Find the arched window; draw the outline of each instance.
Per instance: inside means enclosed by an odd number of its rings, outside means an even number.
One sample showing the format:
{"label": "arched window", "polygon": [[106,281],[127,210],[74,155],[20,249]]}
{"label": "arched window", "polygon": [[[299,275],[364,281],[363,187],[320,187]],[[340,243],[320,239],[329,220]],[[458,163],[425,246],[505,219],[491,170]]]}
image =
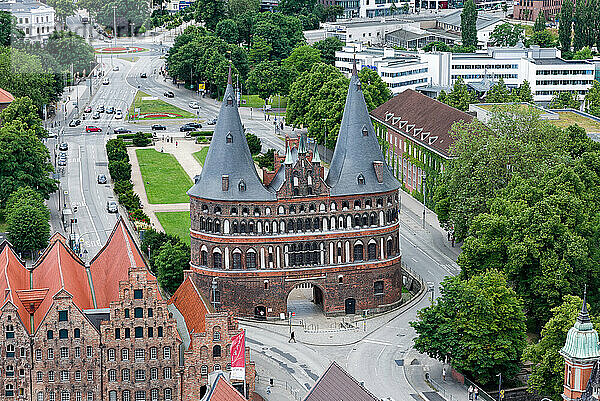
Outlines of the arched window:
{"label": "arched window", "polygon": [[288,226],[287,232],[293,232],[294,230],[294,221],[292,219],[288,220],[287,228]]}
{"label": "arched window", "polygon": [[357,176],[357,183],[360,185],[364,185],[365,183],[365,179],[363,174],[362,173]]}
{"label": "arched window", "polygon": [[280,214],[280,215],[285,213],[285,210],[283,206],[279,206],[278,209],[278,214]]}
{"label": "arched window", "polygon": [[214,232],[216,233],[220,233],[221,230],[220,221],[216,219],[214,222]]}
{"label": "arched window", "polygon": [[253,211],[254,216],[260,216],[261,212],[260,214],[260,209],[257,207],[255,207]]}
{"label": "arched window", "polygon": [[362,261],[364,258],[364,248],[362,244],[360,243],[358,243],[354,245],[354,251],[353,253],[354,257],[354,261]]}
{"label": "arched window", "polygon": [[47,339],[53,339],[53,330],[48,330],[47,333]]}
{"label": "arched window", "polygon": [[239,184],[238,188],[239,186],[239,191],[242,192],[246,191],[246,185],[244,181],[245,180],[240,180]]}
{"label": "arched window", "polygon": [[374,243],[369,243],[368,246],[368,258],[369,260],[373,260],[377,259],[377,253],[376,244]]}
{"label": "arched window", "polygon": [[354,217],[354,227],[360,227],[361,225],[361,216],[357,214]]}
{"label": "arched window", "polygon": [[314,218],[313,221],[313,229],[316,231],[321,229],[320,223],[320,219],[318,218]]}
{"label": "arched window", "polygon": [[67,339],[68,337],[68,330],[66,329],[60,329],[59,332],[59,339]]}
{"label": "arched window", "polygon": [[233,269],[240,269],[242,268],[241,261],[241,254],[240,252],[237,252],[233,253]]}
{"label": "arched window", "polygon": [[201,375],[204,376],[208,375],[208,366],[206,365],[202,365],[201,368]]}
{"label": "arched window", "polygon": [[74,338],[80,338],[80,330],[79,328],[75,328],[74,331]]}
{"label": "arched window", "polygon": [[201,252],[201,265],[203,266],[207,266],[208,264],[207,255],[207,251],[203,250]]}
{"label": "arched window", "polygon": [[246,233],[246,222],[242,221],[240,225],[240,233]]}
{"label": "arched window", "polygon": [[234,234],[239,232],[238,223],[239,222],[235,221],[232,224],[232,233],[234,233]]}
{"label": "arched window", "polygon": [[362,131],[363,136],[368,136],[368,130],[365,124],[364,126],[363,124]]}
{"label": "arched window", "polygon": [[207,219],[206,227],[206,231],[211,232],[213,231],[213,224],[211,219],[209,219],[211,218]]}
{"label": "arched window", "polygon": [[246,268],[249,269],[255,269],[256,267],[256,252],[252,251],[254,250],[249,250],[246,254]]}
{"label": "arched window", "polygon": [[221,347],[220,345],[217,345],[213,346],[213,358],[220,358],[222,353],[221,351]]}
{"label": "arched window", "polygon": [[361,201],[359,200],[355,200],[354,203],[354,209],[360,209],[361,207]]}
{"label": "arched window", "polygon": [[342,210],[348,210],[349,206],[349,202],[347,201],[343,201],[342,204]]}
{"label": "arched window", "polygon": [[220,206],[216,206],[214,209],[214,213],[218,215],[220,215],[222,212],[222,210]]}
{"label": "arched window", "polygon": [[364,213],[366,214],[363,214],[362,219],[362,226],[366,227],[367,225],[368,227],[368,214]]}
{"label": "arched window", "polygon": [[394,250],[393,247],[393,241],[391,238],[387,240],[387,256],[390,257],[392,256]]}
{"label": "arched window", "polygon": [[233,207],[231,209],[231,215],[237,215],[238,213],[237,208]]}
{"label": "arched window", "polygon": [[222,257],[221,253],[219,253],[215,252],[214,254],[213,252],[213,268],[221,269],[222,267]]}
{"label": "arched window", "polygon": [[233,143],[233,137],[231,133],[232,132],[228,132],[228,134],[226,136],[226,143]]}
{"label": "arched window", "polygon": [[249,208],[245,207],[242,210],[242,215],[244,216],[248,216],[249,214]]}

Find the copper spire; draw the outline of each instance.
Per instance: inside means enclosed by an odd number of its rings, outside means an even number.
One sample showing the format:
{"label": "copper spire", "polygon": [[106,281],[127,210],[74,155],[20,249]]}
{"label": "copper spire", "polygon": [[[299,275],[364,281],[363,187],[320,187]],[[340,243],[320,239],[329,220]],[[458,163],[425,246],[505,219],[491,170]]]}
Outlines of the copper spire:
{"label": "copper spire", "polygon": [[227,84],[230,85],[232,84],[232,80],[231,67],[231,63],[230,61],[228,69],[228,73]]}
{"label": "copper spire", "polygon": [[585,284],[584,288],[584,292],[583,303],[582,308],[578,316],[577,321],[581,323],[587,323],[591,322],[591,321],[587,308],[587,284]]}
{"label": "copper spire", "polygon": [[353,59],[352,75],[355,76],[357,75],[357,71],[356,58],[356,54],[354,54]]}

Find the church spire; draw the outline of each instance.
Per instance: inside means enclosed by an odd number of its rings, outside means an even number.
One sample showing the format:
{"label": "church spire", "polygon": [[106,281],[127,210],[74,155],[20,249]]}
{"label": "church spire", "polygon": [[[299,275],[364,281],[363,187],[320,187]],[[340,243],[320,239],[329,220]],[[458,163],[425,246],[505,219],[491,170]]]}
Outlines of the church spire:
{"label": "church spire", "polygon": [[318,149],[318,144],[316,138],[314,141],[313,155],[312,159],[312,163],[319,163],[321,162],[320,155]]}
{"label": "church spire", "polygon": [[591,321],[587,308],[587,284],[585,284],[584,288],[584,292],[583,303],[582,308],[577,318],[577,322],[582,323],[591,323]]}

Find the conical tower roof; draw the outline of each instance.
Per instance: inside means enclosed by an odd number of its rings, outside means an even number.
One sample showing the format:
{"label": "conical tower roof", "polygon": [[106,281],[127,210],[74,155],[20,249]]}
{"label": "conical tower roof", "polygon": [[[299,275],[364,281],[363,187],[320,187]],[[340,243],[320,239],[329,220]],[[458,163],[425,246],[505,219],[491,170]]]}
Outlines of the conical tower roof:
{"label": "conical tower roof", "polygon": [[583,305],[581,310],[573,327],[568,332],[565,344],[560,353],[564,358],[579,360],[596,360],[600,358],[600,348],[598,334],[594,328],[587,310],[586,300],[586,296],[584,295]]}
{"label": "conical tower roof", "polygon": [[[326,182],[331,188],[331,195],[336,196],[385,192],[398,189],[400,184],[391,173],[384,159],[369,115],[356,69],[356,61],[354,64],[353,69],[338,137]],[[379,170],[375,169],[377,164]]]}
{"label": "conical tower roof", "polygon": [[192,188],[188,191],[188,195],[203,198],[217,200],[261,201],[266,200],[275,200],[275,194],[267,190],[259,179],[246,139],[237,106],[234,90],[231,81],[231,70],[230,68],[227,86],[212,139],[202,172]]}

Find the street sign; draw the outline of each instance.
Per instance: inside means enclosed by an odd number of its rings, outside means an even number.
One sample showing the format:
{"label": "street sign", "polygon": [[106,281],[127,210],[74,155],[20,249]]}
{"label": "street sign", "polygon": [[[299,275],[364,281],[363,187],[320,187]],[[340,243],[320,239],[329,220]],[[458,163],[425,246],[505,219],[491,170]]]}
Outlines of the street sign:
{"label": "street sign", "polygon": [[201,83],[198,85],[199,89],[200,90],[205,90],[205,83]]}

